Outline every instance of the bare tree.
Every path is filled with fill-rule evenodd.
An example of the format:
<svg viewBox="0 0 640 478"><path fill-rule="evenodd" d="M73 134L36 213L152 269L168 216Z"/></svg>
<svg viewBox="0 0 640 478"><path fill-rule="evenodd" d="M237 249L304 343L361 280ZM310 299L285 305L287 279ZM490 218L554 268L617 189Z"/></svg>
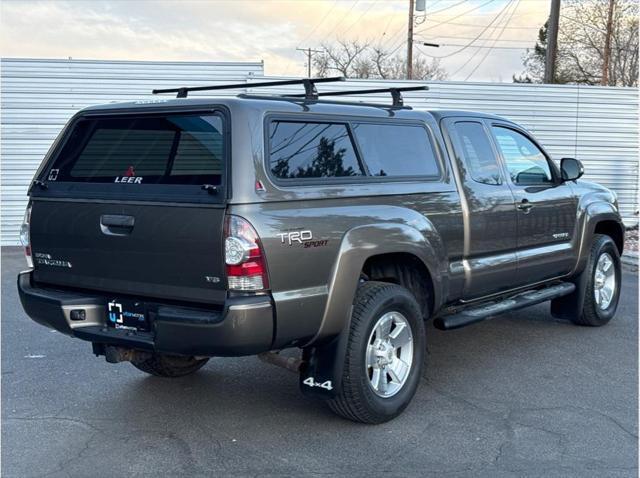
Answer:
<svg viewBox="0 0 640 478"><path fill-rule="evenodd" d="M360 56L355 59L353 63L352 73L354 77L366 79L375 76L375 72L374 65L369 59L370 58Z"/></svg>
<svg viewBox="0 0 640 478"><path fill-rule="evenodd" d="M407 75L406 60L404 56L400 54L392 55L380 47L373 46L369 44L352 41L339 40L336 44L322 44L324 52L315 56L313 62L316 76L324 77L336 72L348 78L404 79ZM413 64L413 78L425 80L441 80L447 78L447 74L437 59L429 61L421 57L416 57Z"/></svg>
<svg viewBox="0 0 640 478"><path fill-rule="evenodd" d="M386 65L388 61L389 55L386 51L379 47L372 47L371 52L370 59L374 66L376 74L379 78L386 79L388 74L388 71Z"/></svg>
<svg viewBox="0 0 640 478"><path fill-rule="evenodd" d="M605 42L609 9L609 0L565 0L562 10L558 44L557 69L554 81L558 83L600 84L603 70ZM608 86L638 86L638 3L634 0L616 0L611 33L611 52L608 71ZM546 50L546 23L540 30L538 40L533 50L529 50L523 59L525 68L524 74L513 79L517 82L541 82L544 75L544 57Z"/></svg>
<svg viewBox="0 0 640 478"><path fill-rule="evenodd" d="M413 79L430 80L434 80L439 81L448 79L448 73L441 67L440 60L436 58L434 58L429 61L423 57L414 57L413 70Z"/></svg>
<svg viewBox="0 0 640 478"><path fill-rule="evenodd" d="M337 71L346 77L351 76L354 71L354 62L358 59L362 59L363 54L368 48L368 44L362 44L356 41L349 42L344 40L339 40L336 45L323 44L322 46L324 53L317 56L317 58L327 57L323 60L327 63L329 70Z"/></svg>

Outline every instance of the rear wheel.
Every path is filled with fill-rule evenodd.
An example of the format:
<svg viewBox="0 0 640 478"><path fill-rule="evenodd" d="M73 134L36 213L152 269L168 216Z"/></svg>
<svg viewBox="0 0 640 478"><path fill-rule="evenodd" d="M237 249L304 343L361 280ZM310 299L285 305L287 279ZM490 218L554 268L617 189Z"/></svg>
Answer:
<svg viewBox="0 0 640 478"><path fill-rule="evenodd" d="M197 371L208 362L209 358L201 358L178 356L174 356L162 354L155 354L144 360L132 361L133 366L146 373L156 376L173 378L187 375Z"/></svg>
<svg viewBox="0 0 640 478"><path fill-rule="evenodd" d="M399 415L407 406L415 393L422 373L425 345L425 335L423 318L418 303L408 290L398 285L371 281L361 285L357 291L351 322L342 382L342 389L339 395L328 402L331 409L340 416L354 421L366 423L382 423Z"/></svg>

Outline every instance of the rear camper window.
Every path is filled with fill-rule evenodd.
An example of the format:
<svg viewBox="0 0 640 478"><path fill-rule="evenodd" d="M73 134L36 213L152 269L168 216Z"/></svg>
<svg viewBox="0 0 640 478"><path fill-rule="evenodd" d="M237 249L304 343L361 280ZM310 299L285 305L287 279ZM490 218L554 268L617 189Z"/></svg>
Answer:
<svg viewBox="0 0 640 478"><path fill-rule="evenodd" d="M163 116L129 116L105 118L85 118L77 122L50 170L47 180L59 182L159 184L201 185L205 184L220 185L224 160L224 126L222 117L215 114L205 115L183 114Z"/></svg>

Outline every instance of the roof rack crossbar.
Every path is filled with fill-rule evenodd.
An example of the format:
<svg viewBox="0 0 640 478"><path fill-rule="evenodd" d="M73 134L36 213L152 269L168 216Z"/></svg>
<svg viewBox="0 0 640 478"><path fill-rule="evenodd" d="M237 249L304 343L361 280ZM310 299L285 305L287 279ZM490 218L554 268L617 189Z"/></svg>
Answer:
<svg viewBox="0 0 640 478"><path fill-rule="evenodd" d="M396 106L378 103L372 103L360 101L343 101L326 99L308 100L301 95L297 97L289 95L276 95L244 94L238 94L238 98L289 102L297 104L304 107L309 104L328 104L337 105L362 106L378 108L388 110L405 109L410 111L413 107L405 105L401 106Z"/></svg>
<svg viewBox="0 0 640 478"><path fill-rule="evenodd" d="M317 99L318 93L315 87L315 83L325 83L330 82L345 81L345 77L330 77L326 78L310 78L290 80L282 80L263 82L230 84L224 85L203 86L193 87L184 87L164 89L156 89L152 90L152 94L175 93L177 98L186 98L189 92L198 91L202 91L245 88L252 88L276 86L295 85L302 84L305 89L304 98L310 100Z"/></svg>
<svg viewBox="0 0 640 478"><path fill-rule="evenodd" d="M317 96L336 96L359 95L379 93L389 93L392 95L393 107L400 107L404 106L404 100L403 102L402 92L407 91L429 90L429 86L413 86L411 87L395 87L374 89L356 90L347 90L323 92L317 93ZM303 97L303 95L297 94L290 95L282 95L288 97Z"/></svg>

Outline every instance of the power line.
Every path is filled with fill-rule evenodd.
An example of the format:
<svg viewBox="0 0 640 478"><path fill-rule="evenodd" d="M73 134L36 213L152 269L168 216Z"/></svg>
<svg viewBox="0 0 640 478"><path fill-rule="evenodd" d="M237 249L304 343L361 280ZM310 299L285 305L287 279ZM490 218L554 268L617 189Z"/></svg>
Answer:
<svg viewBox="0 0 640 478"><path fill-rule="evenodd" d="M443 38L445 39L464 40L471 40L474 38L472 37L463 37L444 35L436 35L438 36L433 36L428 38L432 40ZM526 41L526 40L519 39L521 40L511 39L500 39L501 42L509 42L522 43ZM497 30L500 27L496 26L493 30ZM488 38L485 40L493 40L492 38Z"/></svg>
<svg viewBox="0 0 640 478"><path fill-rule="evenodd" d="M452 8L466 2L468 0L464 0L439 10L435 12L427 13L430 15L451 9ZM396 33L391 36L387 42L389 44L394 41L396 37L400 34L406 33L403 25ZM406 44L408 40L407 38L403 38L397 46L393 48L389 55L394 53ZM494 0L489 0L481 5L468 11L472 11L483 6L493 2Z"/></svg>
<svg viewBox="0 0 640 478"><path fill-rule="evenodd" d="M403 23L401 27L394 34L389 37L385 43L387 45L395 41L396 37L401 33L403 37L404 36L406 32L406 25ZM406 42L406 38L404 38L402 43Z"/></svg>
<svg viewBox="0 0 640 478"><path fill-rule="evenodd" d="M407 39L403 39L403 40L398 46L388 53L388 56L390 56L392 55L407 43Z"/></svg>
<svg viewBox="0 0 640 478"><path fill-rule="evenodd" d="M346 13L333 27L330 32L329 32L325 35L327 38L335 32L339 25L340 26L348 16L359 1L360 0L355 0L352 4L348 11Z"/></svg>
<svg viewBox="0 0 640 478"><path fill-rule="evenodd" d="M489 49L481 59L480 61L472 70L467 76L464 81L468 81L471 76L475 73L480 66L486 59L490 53L493 49L500 48L496 46L497 40L499 40L501 36L504 32L506 28L502 28L499 33L497 38L495 39L493 44L493 48ZM504 26L508 25L513 17L515 12L519 6L520 0L516 0L515 6L506 20Z"/></svg>
<svg viewBox="0 0 640 478"><path fill-rule="evenodd" d="M390 36L386 43L389 44L395 41L399 34L405 34L405 29L404 24L400 29L395 32L392 36ZM434 12L427 12L427 15L431 16L435 13L439 13L448 10L469 0L465 0L441 9ZM470 12L482 7L483 6L493 2L494 0L488 0L488 1L466 12ZM404 40L400 45L403 45L405 41ZM400 48L399 45L394 51ZM419 33L419 31L415 33Z"/></svg>
<svg viewBox="0 0 640 478"><path fill-rule="evenodd" d="M326 19L329 15L335 8L337 5L339 0L334 0L334 2L327 12L325 14L318 23L314 26L300 43L302 43L306 42Z"/></svg>
<svg viewBox="0 0 640 478"><path fill-rule="evenodd" d="M427 9L426 14L429 15L434 15L453 8L467 2L469 0L462 0L460 1L447 7L445 7L439 10L433 11L429 12Z"/></svg>
<svg viewBox="0 0 640 478"><path fill-rule="evenodd" d="M480 4L473 8L462 13L452 17L446 20L439 22L434 25L424 28L416 33L420 33L434 28L440 25L446 24L453 20L455 20L487 5L494 2L496 0L488 0L481 4Z"/></svg>
<svg viewBox="0 0 640 478"><path fill-rule="evenodd" d="M372 0L368 8L349 26L341 31L341 35L348 31L360 21L364 15L368 13L376 2L376 0Z"/></svg>
<svg viewBox="0 0 640 478"><path fill-rule="evenodd" d="M475 50L471 56L454 72L451 75L451 77L454 77L461 71L479 55L482 50L481 46L488 45L489 38L488 37L482 45L474 45ZM498 25L497 25L492 28L491 35L497 31ZM501 32L501 35L504 31L504 26L508 25L508 21L504 22L503 29ZM490 50L486 50L489 52ZM494 45L495 47L495 42Z"/></svg>
<svg viewBox="0 0 640 478"><path fill-rule="evenodd" d="M513 50L523 50L532 47L530 46L515 46L511 47L503 46L498 46L472 45L471 48L490 49ZM468 46L463 44L454 44L440 43L440 47L457 47ZM446 55L438 57L424 53L428 56L435 58L445 58L454 54ZM490 41L490 39L484 39Z"/></svg>
<svg viewBox="0 0 640 478"><path fill-rule="evenodd" d="M339 0L333 0L335 1L319 22L317 23L300 43L303 43L307 41L335 8L337 5ZM295 60L289 59L286 66L285 65L284 73L285 77L287 74L292 62Z"/></svg>
<svg viewBox="0 0 640 478"><path fill-rule="evenodd" d="M511 5L513 0L507 0L507 3L505 5L492 20L475 38L468 43L464 45L448 44L441 46L459 46L462 47L453 52L449 53L445 55L438 56L426 54L430 56L434 58L443 58L452 56L456 54L460 53L473 45L482 35L484 33L493 25L508 7ZM509 48L508 46L503 48Z"/></svg>
<svg viewBox="0 0 640 478"><path fill-rule="evenodd" d="M584 22L574 18L569 17L565 15L560 15L561 18L579 24L583 26L602 33L606 33L606 31L592 25L585 23Z"/></svg>
<svg viewBox="0 0 640 478"><path fill-rule="evenodd" d="M390 25L394 18L395 17L391 15L390 14L389 19L385 27L378 43L378 46L381 47L382 45L382 40L383 40Z"/></svg>
<svg viewBox="0 0 640 478"><path fill-rule="evenodd" d="M487 25L482 25L467 23L451 22L447 21L446 24L447 25L463 26L467 27L480 28ZM508 26L507 29L515 29L520 30L527 29L538 30L541 28L539 27L517 26ZM436 22L436 20L428 19L427 18L426 22ZM437 27L437 25L433 25L435 26L428 27L429 29Z"/></svg>

